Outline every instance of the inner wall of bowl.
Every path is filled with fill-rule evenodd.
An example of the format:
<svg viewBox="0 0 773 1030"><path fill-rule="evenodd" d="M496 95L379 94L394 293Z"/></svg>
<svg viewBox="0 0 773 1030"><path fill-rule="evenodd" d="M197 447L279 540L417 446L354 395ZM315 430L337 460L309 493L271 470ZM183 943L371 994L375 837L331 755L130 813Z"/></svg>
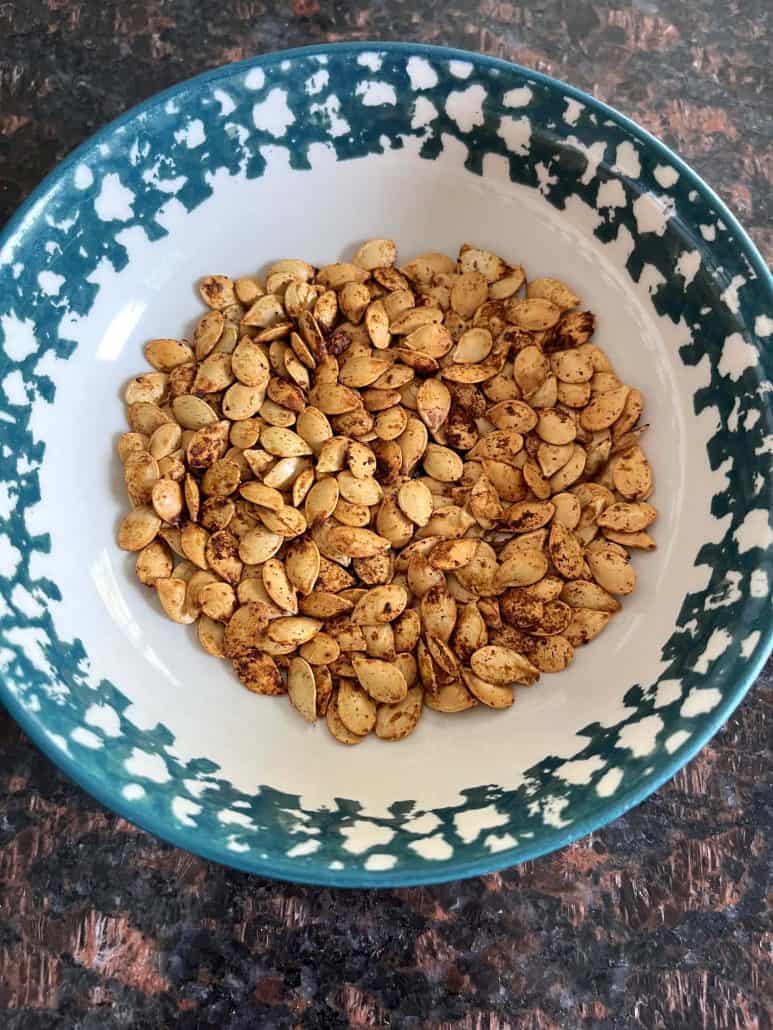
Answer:
<svg viewBox="0 0 773 1030"><path fill-rule="evenodd" d="M122 234L131 259L122 272L100 269L98 297L87 318L72 331L79 344L75 355L58 367L55 403L37 408L36 438L46 440L41 494L56 505L56 518L45 523L53 544L41 570L59 585L64 601L53 610L60 638L83 640L95 682L109 678L133 703L124 715L142 729L165 725L175 737L170 752L184 760L206 756L236 788L251 793L262 783L302 797L305 807L329 803L336 797L357 798L373 813L403 797L429 808L455 803L461 790L481 783L517 787L524 772L549 754L570 759L587 743L578 733L589 723L614 724L626 714L623 698L632 685L650 686L662 670L661 648L673 630L685 593L705 586L705 571L693 566L698 541L713 539L718 527L708 511L714 487L704 445L713 428L692 413L692 395L706 381L700 368L684 368L677 355L688 331L656 315L648 299L646 275L634 286L625 269L625 245L602 245L591 233L600 215L575 202L559 213L535 191L510 184L503 162L487 161L482 178L466 171L452 150L429 162L408 149L338 163L321 152L310 171L291 171L278 156L260 179L217 175L212 197L190 212L171 200L161 220L170 234L151 244L140 229ZM430 248L456 255L461 242L474 242L525 266L529 276L550 275L566 280L598 318L597 339L623 380L641 389L645 398L646 450L655 469L658 551L634 559L640 585L598 640L579 651L569 670L518 692L515 707L503 714L481 708L457 717L426 711L413 738L395 747L371 737L355 750L338 746L322 724L310 728L284 699L259 698L243 689L228 663L212 659L199 648L193 630L167 621L152 593L134 578L133 559L115 547L115 528L127 505L114 442L126 427L122 395L125 381L146 368L141 348L148 337L184 335L202 310L194 285L208 273L250 274L281 257L298 256L320 264L349 255L359 241L376 234L395 238L402 260ZM652 744L646 719L624 741L636 755L646 754Z"/></svg>

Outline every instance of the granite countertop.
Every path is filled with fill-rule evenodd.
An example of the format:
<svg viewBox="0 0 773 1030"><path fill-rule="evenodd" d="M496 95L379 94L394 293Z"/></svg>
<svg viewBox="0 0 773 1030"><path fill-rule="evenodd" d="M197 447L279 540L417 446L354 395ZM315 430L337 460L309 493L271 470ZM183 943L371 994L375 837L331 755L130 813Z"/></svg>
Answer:
<svg viewBox="0 0 773 1030"><path fill-rule="evenodd" d="M281 884L234 873L166 845L105 810L66 778L0 712L0 1025L5 1028L227 1028L384 1026L484 1030L598 1027L765 1029L771 1025L771 917L765 901L773 879L773 790L770 783L773 662L725 729L673 781L613 825L553 855L486 878L436 887L373 892L341 892ZM768 260L773 256L770 45L769 6L760 0L638 0L632 3L538 0L529 3L405 0L289 0L283 5L243 0L226 5L204 0L0 0L0 221L4 221L44 174L81 140L132 104L204 69L271 49L313 42L370 38L419 40L470 48L517 61L591 91L655 132L703 174L740 218Z"/></svg>

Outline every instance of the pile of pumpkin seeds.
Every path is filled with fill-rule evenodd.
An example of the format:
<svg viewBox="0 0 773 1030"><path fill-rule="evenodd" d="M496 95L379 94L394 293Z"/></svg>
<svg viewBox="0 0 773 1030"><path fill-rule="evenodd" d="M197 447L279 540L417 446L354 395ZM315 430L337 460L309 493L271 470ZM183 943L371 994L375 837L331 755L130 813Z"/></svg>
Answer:
<svg viewBox="0 0 773 1030"><path fill-rule="evenodd" d="M400 740L414 730L424 708L455 714L476 706L509 709L519 688L567 668L576 648L598 636L636 584L629 551L653 549L652 470L640 446L642 394L620 381L593 338L595 318L568 286L554 278L534 278L489 251L464 244L456 260L432 251L397 267L394 241L376 238L361 245L351 261L317 268L299 258L276 261L265 278L210 275L199 284L206 311L191 340L152 339L144 349L152 369L130 381L125 394L130 429L118 443L132 509L119 526L118 544L136 555L136 573L174 622L197 625L199 642L208 654L228 660L245 688L260 694L286 696L310 723L323 717L336 740L355 745L372 731L383 740Z"/></svg>

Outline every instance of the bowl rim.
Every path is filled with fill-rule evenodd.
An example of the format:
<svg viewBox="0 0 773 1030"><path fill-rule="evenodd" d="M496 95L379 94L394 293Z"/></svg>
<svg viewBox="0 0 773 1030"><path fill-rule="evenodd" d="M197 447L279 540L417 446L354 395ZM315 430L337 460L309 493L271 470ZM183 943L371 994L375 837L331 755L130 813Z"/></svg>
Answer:
<svg viewBox="0 0 773 1030"><path fill-rule="evenodd" d="M418 886L486 875L549 854L609 824L651 795L686 765L722 727L758 678L773 648L773 613L760 628L757 656L700 731L695 733L662 764L614 800L602 800L594 813L565 828L546 832L532 844L525 842L501 851L482 853L477 859L450 859L438 865L428 862L424 871L331 870L327 864L281 858L264 859L253 852L225 854L220 847L211 847L185 827L175 825L171 819L138 808L57 745L0 676L0 700L33 744L71 779L112 812L167 843L224 866L272 879L325 887L378 888ZM732 232L758 278L758 285L773 299L773 275L749 235L715 191L669 147L620 111L582 90L549 75L507 60L457 48L405 41L359 40L303 46L268 52L208 70L149 96L97 130L56 164L23 201L0 232L0 251L17 235L73 167L122 126L166 102L245 71L305 57L378 51L445 61L457 61L519 75L578 101L616 123L679 171L698 194L711 205Z"/></svg>

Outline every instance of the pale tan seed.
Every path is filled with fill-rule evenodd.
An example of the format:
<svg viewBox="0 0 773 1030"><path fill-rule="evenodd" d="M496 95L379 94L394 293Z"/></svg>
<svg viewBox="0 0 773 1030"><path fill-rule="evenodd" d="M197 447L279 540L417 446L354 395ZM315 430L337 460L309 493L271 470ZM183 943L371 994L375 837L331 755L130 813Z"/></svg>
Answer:
<svg viewBox="0 0 773 1030"><path fill-rule="evenodd" d="M183 580L175 578L163 578L156 580L155 585L158 597L164 612L172 621L182 624L190 624L196 620L197 614L187 609L186 603L187 586Z"/></svg>
<svg viewBox="0 0 773 1030"><path fill-rule="evenodd" d="M416 397L416 404L418 413L431 432L436 433L446 421L451 407L451 395L447 386L441 381L437 379L427 379L418 389Z"/></svg>
<svg viewBox="0 0 773 1030"><path fill-rule="evenodd" d="M584 430L593 432L607 428L613 424L623 412L629 391L628 387L624 385L608 392L596 395L582 411L580 415L580 424Z"/></svg>
<svg viewBox="0 0 773 1030"><path fill-rule="evenodd" d="M151 340L144 346L144 354L149 364L159 371L164 372L169 372L177 366L193 361L194 357L193 351L185 341L164 338Z"/></svg>
<svg viewBox="0 0 773 1030"><path fill-rule="evenodd" d="M261 564L275 555L281 546L284 538L281 534L271 531L263 527L256 527L245 534L239 542L238 547L239 558L246 564Z"/></svg>
<svg viewBox="0 0 773 1030"><path fill-rule="evenodd" d="M508 684L498 684L484 679L470 669L462 668L462 677L467 688L478 701L489 707L496 709L505 709L511 707L514 702L515 694L513 687Z"/></svg>
<svg viewBox="0 0 773 1030"><path fill-rule="evenodd" d="M423 692L421 687L412 687L407 692L403 700L393 704L381 704L378 709L375 730L376 736L383 740L392 741L402 740L415 730L421 716L423 700Z"/></svg>
<svg viewBox="0 0 773 1030"><path fill-rule="evenodd" d="M139 551L151 544L160 529L161 520L154 510L147 506L141 506L136 508L124 517L119 527L117 541L120 548L129 551Z"/></svg>
<svg viewBox="0 0 773 1030"><path fill-rule="evenodd" d="M573 607L613 613L619 610L620 604L612 595L596 583L588 580L577 580L563 584L560 595L561 600Z"/></svg>
<svg viewBox="0 0 773 1030"><path fill-rule="evenodd" d="M427 693L424 698L425 705L432 710L444 714L455 714L477 706L477 700L461 682L457 681L439 686L435 694Z"/></svg>
<svg viewBox="0 0 773 1030"><path fill-rule="evenodd" d="M363 625L377 625L391 622L402 614L408 602L408 594L405 588L399 583L393 583L374 587L366 592L355 604L351 617L353 622Z"/></svg>
<svg viewBox="0 0 773 1030"><path fill-rule="evenodd" d="M513 376L524 397L529 398L545 381L550 370L550 366L548 360L539 348L533 345L528 345L520 350L516 355L513 367ZM520 428L515 425L510 428ZM499 428L507 428L500 425Z"/></svg>
<svg viewBox="0 0 773 1030"><path fill-rule="evenodd" d="M537 582L547 573L548 561L544 554L540 551L532 549L517 553L503 562L497 569L494 579L494 585L497 590L502 590L509 587L527 586Z"/></svg>
<svg viewBox="0 0 773 1030"><path fill-rule="evenodd" d="M611 617L610 612L579 608L573 608L572 613L572 618L562 632L563 637L574 647L580 646L592 640L605 628Z"/></svg>
<svg viewBox="0 0 773 1030"><path fill-rule="evenodd" d="M362 687L351 678L342 678L339 683L337 702L338 715L345 727L351 732L361 736L368 734L375 727L376 717L376 705L374 701Z"/></svg>
<svg viewBox="0 0 773 1030"><path fill-rule="evenodd" d="M292 657L288 666L287 682L288 696L291 703L302 716L309 722L315 722L317 717L317 686L313 672L308 662L301 657Z"/></svg>
<svg viewBox="0 0 773 1030"><path fill-rule="evenodd" d="M636 581L635 572L624 549L612 543L608 542L593 550L586 551L586 559L594 578L603 589L614 595L624 595L629 594L634 590Z"/></svg>
<svg viewBox="0 0 773 1030"><path fill-rule="evenodd" d="M225 658L224 644L225 630L224 625L213 620L203 613L197 621L197 635L202 648L213 657Z"/></svg>
<svg viewBox="0 0 773 1030"><path fill-rule="evenodd" d="M390 541L370 530L356 527L340 526L333 526L328 530L327 537L331 545L337 550L352 557L371 557L377 554L384 553L390 549Z"/></svg>
<svg viewBox="0 0 773 1030"><path fill-rule="evenodd" d="M453 339L449 331L444 325L436 323L428 323L406 335L404 339L405 350L418 352L425 357L437 360L445 356L451 349L453 345Z"/></svg>
<svg viewBox="0 0 773 1030"><path fill-rule="evenodd" d="M458 342L453 352L453 360L458 363L471 364L477 364L484 361L490 354L493 344L493 338L491 332L484 328L473 328L463 333Z"/></svg>
<svg viewBox="0 0 773 1030"><path fill-rule="evenodd" d="M467 539L447 540L440 541L433 547L428 556L428 560L433 567L445 571L456 571L470 563L475 556L479 543L478 539L472 538Z"/></svg>
<svg viewBox="0 0 773 1030"><path fill-rule="evenodd" d="M579 306L580 300L567 285L557 279L546 277L540 277L528 282L526 293L528 299L542 298L551 302L563 311Z"/></svg>
<svg viewBox="0 0 773 1030"><path fill-rule="evenodd" d="M264 564L262 570L262 578L264 586L271 600L284 611L293 614L298 614L298 600L296 591L288 577L283 563L276 558L270 558Z"/></svg>
<svg viewBox="0 0 773 1030"><path fill-rule="evenodd" d="M124 395L125 403L130 406L139 402L147 402L155 404L162 403L167 393L169 377L167 373L158 371L146 373L137 376L128 383Z"/></svg>
<svg viewBox="0 0 773 1030"><path fill-rule="evenodd" d="M339 742L348 745L355 745L361 743L365 738L364 736L355 734L348 729L340 718L337 705L338 695L338 690L331 694L325 713L327 727L333 737Z"/></svg>
<svg viewBox="0 0 773 1030"><path fill-rule="evenodd" d="M383 489L375 478L371 475L359 477L348 470L342 470L336 477L341 496L354 504L374 505L379 503L383 496Z"/></svg>
<svg viewBox="0 0 773 1030"><path fill-rule="evenodd" d="M322 631L315 635L312 639L301 646L300 654L311 666L321 666L330 665L338 659L341 653L340 645L329 633Z"/></svg>
<svg viewBox="0 0 773 1030"><path fill-rule="evenodd" d="M571 643L561 634L543 638L534 638L529 650L529 658L541 672L550 673L562 672L573 660L574 652Z"/></svg>
<svg viewBox="0 0 773 1030"><path fill-rule="evenodd" d="M297 539L288 547L285 557L285 569L289 581L296 590L303 595L310 594L319 578L321 566L321 558L318 546L310 537L302 537Z"/></svg>
<svg viewBox="0 0 773 1030"><path fill-rule="evenodd" d="M426 526L432 514L433 508L432 495L426 485L419 480L413 479L403 484L397 494L397 501L402 512L414 523L419 526Z"/></svg>
<svg viewBox="0 0 773 1030"><path fill-rule="evenodd" d="M618 502L608 506L598 515L597 520L599 526L619 532L626 533L633 533L645 530L657 519L657 510L652 505L642 502Z"/></svg>
<svg viewBox="0 0 773 1030"><path fill-rule="evenodd" d="M579 523L581 515L581 506L579 500L572 493L562 492L552 496L552 502L555 507L555 513L554 518L557 523L562 523L568 530L574 530Z"/></svg>
<svg viewBox="0 0 773 1030"><path fill-rule="evenodd" d="M463 463L461 457L452 449L436 444L428 443L424 452L423 461L425 472L434 478L446 483L455 482L461 478L463 470Z"/></svg>
<svg viewBox="0 0 773 1030"><path fill-rule="evenodd" d="M169 578L173 568L173 562L170 550L166 544L160 539L155 539L139 552L135 564L136 577L145 585L153 587L158 579Z"/></svg>
<svg viewBox="0 0 773 1030"><path fill-rule="evenodd" d="M330 424L326 416L317 408L309 405L297 416L296 431L306 442L314 454L319 454L323 444L333 436Z"/></svg>
<svg viewBox="0 0 773 1030"><path fill-rule="evenodd" d="M615 487L627 500L644 500L651 494L653 486L653 478L651 466L640 447L635 445L622 453L615 459L612 476Z"/></svg>
<svg viewBox="0 0 773 1030"><path fill-rule="evenodd" d="M358 441L351 441L347 447L346 460L350 472L356 479L371 479L376 471L376 457L370 447Z"/></svg>

